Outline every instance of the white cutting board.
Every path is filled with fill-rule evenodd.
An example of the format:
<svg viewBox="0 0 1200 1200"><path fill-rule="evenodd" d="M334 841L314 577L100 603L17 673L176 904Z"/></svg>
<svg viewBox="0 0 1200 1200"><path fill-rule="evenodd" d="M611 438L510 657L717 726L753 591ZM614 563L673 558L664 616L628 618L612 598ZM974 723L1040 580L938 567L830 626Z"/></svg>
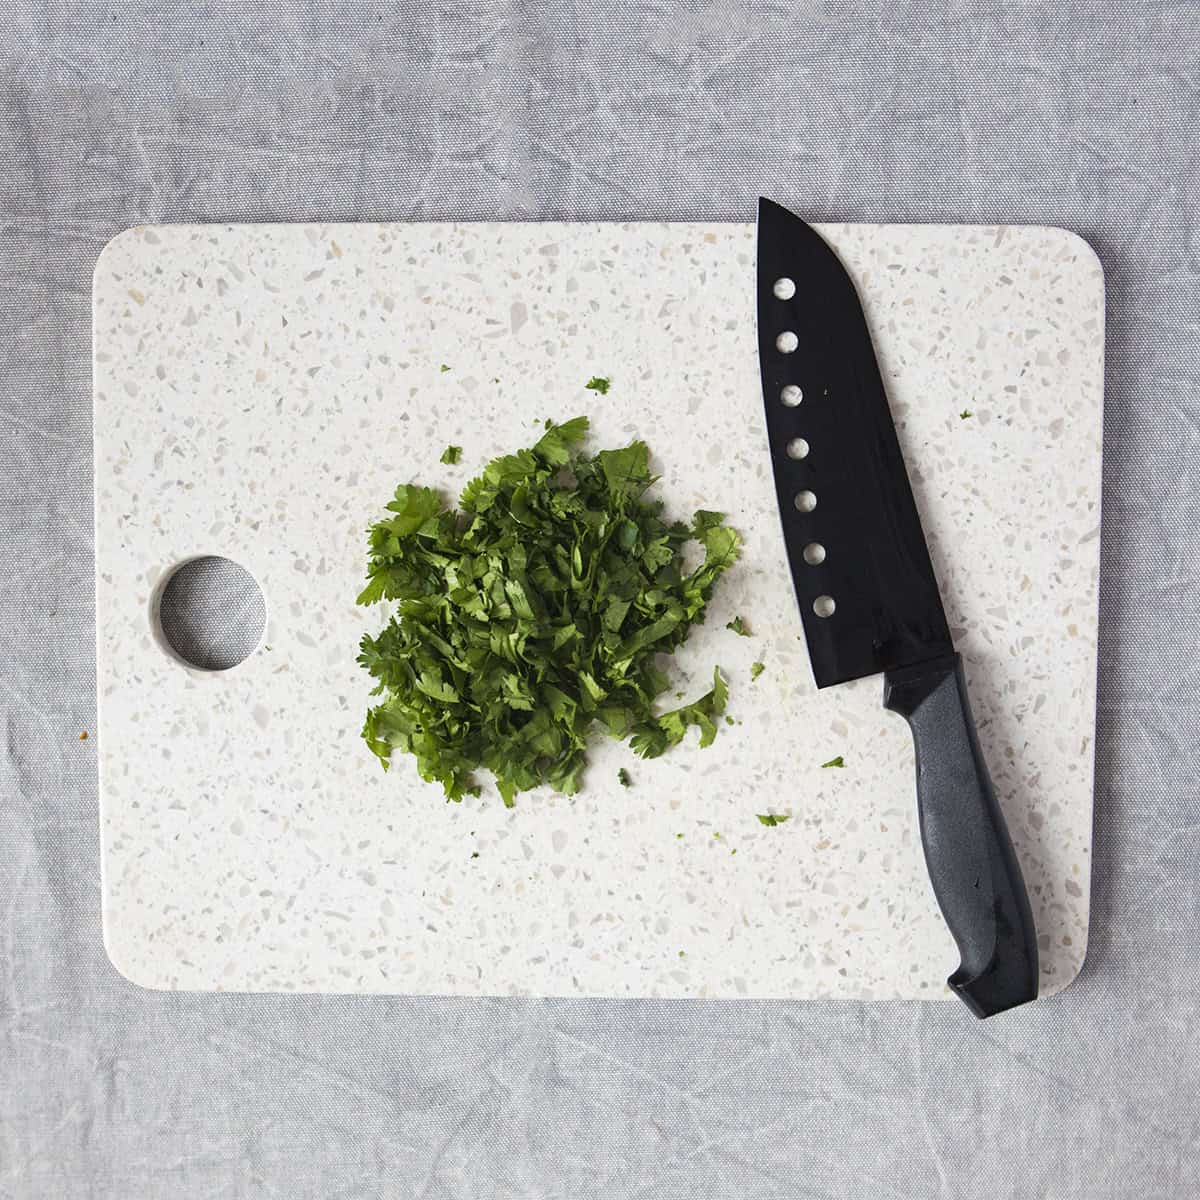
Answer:
<svg viewBox="0 0 1200 1200"><path fill-rule="evenodd" d="M916 824L911 740L903 720L880 709L880 678L815 691L785 565L765 444L754 335L754 228L744 224L397 225L140 227L117 236L100 255L94 285L97 574L104 933L111 960L130 979L153 988L607 996L939 998L957 958L927 882ZM1104 312L1102 269L1086 243L1061 229L825 225L862 292L995 783L1033 897L1046 994L1071 981L1085 956L1091 843ZM744 560L719 586L708 622L677 656L682 690L698 695L718 662L730 677L732 725L704 752L692 742L651 763L598 739L582 795L527 794L508 812L493 793L452 806L403 759L385 776L358 737L370 682L354 663L357 642L384 614L354 607L365 564L363 532L402 480L459 488L485 459L531 442L538 418L593 417L593 450L644 436L653 450L670 512L723 508L746 537ZM182 666L157 639L152 599L173 565L208 552L245 565L263 586L269 617L263 646L235 670L212 674ZM740 612L756 636L738 639L723 626ZM613 378L606 398L582 387L594 373ZM464 446L461 466L438 464L448 442ZM764 829L755 813L791 813L788 824Z"/></svg>

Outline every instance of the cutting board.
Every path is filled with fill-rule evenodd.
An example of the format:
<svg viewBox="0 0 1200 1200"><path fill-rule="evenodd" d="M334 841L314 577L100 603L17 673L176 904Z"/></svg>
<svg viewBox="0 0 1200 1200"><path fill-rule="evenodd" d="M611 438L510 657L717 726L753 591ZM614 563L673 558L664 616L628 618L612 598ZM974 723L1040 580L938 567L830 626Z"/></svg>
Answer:
<svg viewBox="0 0 1200 1200"><path fill-rule="evenodd" d="M754 335L752 226L741 224L398 224L143 227L120 234L100 255L93 287L100 763L104 937L113 964L149 988L587 996L941 998L957 957L927 882L917 833L911 739L903 720L880 709L881 679L815 690L786 569L765 444ZM995 783L1032 894L1046 994L1074 978L1086 950L1092 810L1104 307L1100 263L1080 238L1052 227L819 226L842 255L864 300ZM354 606L365 568L364 531L402 480L457 490L487 458L532 442L540 419L591 415L594 450L645 437L671 514L719 507L745 536L745 555L673 666L681 692L699 694L718 662L730 679L732 724L704 751L692 742L651 763L599 738L579 797L532 792L507 811L489 785L480 799L450 805L402 759L385 775L358 737L370 683L355 664L357 642L384 614ZM269 618L261 646L235 669L214 673L185 666L164 647L154 605L177 564L206 553L241 563L261 585ZM739 613L754 633L741 639L724 626ZM438 462L448 443L464 447L459 466ZM612 377L605 396L583 387L593 374ZM755 818L770 811L792 819L769 829Z"/></svg>

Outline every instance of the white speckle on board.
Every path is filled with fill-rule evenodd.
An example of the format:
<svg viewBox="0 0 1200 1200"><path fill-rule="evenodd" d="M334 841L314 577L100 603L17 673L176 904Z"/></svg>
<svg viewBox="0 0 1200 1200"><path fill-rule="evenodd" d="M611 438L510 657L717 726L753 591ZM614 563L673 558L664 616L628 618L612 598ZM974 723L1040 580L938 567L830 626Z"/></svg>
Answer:
<svg viewBox="0 0 1200 1200"><path fill-rule="evenodd" d="M819 692L813 687L780 537L759 396L753 299L754 228L746 225L422 225L154 227L122 233L101 254L94 285L98 619L105 942L116 965L137 982L158 988L555 995L940 999L958 958L929 888L917 830L911 741L903 720L881 709L878 677ZM1076 975L1086 949L1091 838L1104 286L1096 258L1075 236L1049 228L823 226L860 285L998 796L1027 876L1039 930L1044 994ZM581 795L525 794L507 811L485 779L484 797L451 805L402 758L385 775L358 737L371 682L355 664L358 639L383 616L354 606L365 562L363 531L403 480L456 489L486 458L530 443L537 420L591 415L594 449L646 438L670 515L719 507L745 535L745 556L670 669L687 695L699 694L718 662L730 680L730 726L703 752L692 741L617 782L629 748L598 738ZM176 562L206 552L236 559L261 583L270 615L263 650L219 676L185 669L151 635L153 587ZM460 468L438 463L447 443L464 447ZM614 380L606 397L582 389L593 374ZM754 633L742 639L724 627L739 613ZM793 818L769 829L755 819L768 811Z"/></svg>

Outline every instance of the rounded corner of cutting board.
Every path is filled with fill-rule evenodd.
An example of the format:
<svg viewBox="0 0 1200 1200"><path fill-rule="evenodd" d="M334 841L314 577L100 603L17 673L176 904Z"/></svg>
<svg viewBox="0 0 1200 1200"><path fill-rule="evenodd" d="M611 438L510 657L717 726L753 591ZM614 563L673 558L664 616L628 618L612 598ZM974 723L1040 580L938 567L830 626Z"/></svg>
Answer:
<svg viewBox="0 0 1200 1200"><path fill-rule="evenodd" d="M1107 284L1103 260L1099 252L1085 236L1076 231L1062 226L1050 225L1031 225L1016 227L1045 238L1053 238L1061 243L1065 254L1069 254L1072 259L1081 260L1089 270L1095 283L1098 287L1101 311L1103 313Z"/></svg>
<svg viewBox="0 0 1200 1200"><path fill-rule="evenodd" d="M1090 947L1090 919L1076 935L1083 944L1077 951L1077 956L1068 961L1067 973L1061 978L1052 981L1042 986L1038 999L1044 1000L1056 997L1072 988L1084 973L1088 963Z"/></svg>
<svg viewBox="0 0 1200 1200"><path fill-rule="evenodd" d="M143 974L142 964L136 962L135 957L125 957L142 947L122 946L120 938L122 926L111 919L106 898L102 914L102 942L105 953L110 965L124 981L143 990L161 992L174 990L163 984L159 978Z"/></svg>
<svg viewBox="0 0 1200 1200"><path fill-rule="evenodd" d="M1097 250L1088 239L1078 232L1063 226L1051 225L1040 225L1029 227L1059 236L1065 245L1074 247L1077 254L1081 254L1095 269L1100 275L1104 274L1103 262Z"/></svg>
<svg viewBox="0 0 1200 1200"><path fill-rule="evenodd" d="M122 230L108 239L98 253L93 269L92 277L93 295L98 286L112 270L114 263L134 245L143 242L147 232L156 227L149 225L135 225Z"/></svg>

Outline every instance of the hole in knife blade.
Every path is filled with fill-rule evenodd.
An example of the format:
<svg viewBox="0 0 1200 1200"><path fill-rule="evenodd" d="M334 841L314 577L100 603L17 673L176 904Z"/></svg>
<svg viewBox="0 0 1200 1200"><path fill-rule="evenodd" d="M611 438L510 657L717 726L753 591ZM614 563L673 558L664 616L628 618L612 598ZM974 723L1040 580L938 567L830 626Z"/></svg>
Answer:
<svg viewBox="0 0 1200 1200"><path fill-rule="evenodd" d="M776 339L776 347L779 352L785 354L793 353L798 347L798 337L793 331L786 331L779 334Z"/></svg>
<svg viewBox="0 0 1200 1200"><path fill-rule="evenodd" d="M797 407L802 401L803 397L803 393L800 387L793 384L789 384L782 389L780 396L781 402L788 407Z"/></svg>
<svg viewBox="0 0 1200 1200"><path fill-rule="evenodd" d="M823 595L816 598L813 604L813 610L816 615L821 618L827 618L833 615L836 609L836 604L833 598L827 595Z"/></svg>
<svg viewBox="0 0 1200 1200"><path fill-rule="evenodd" d="M810 449L809 443L803 438L794 438L787 443L786 450L788 457L794 460L801 460L808 456Z"/></svg>
<svg viewBox="0 0 1200 1200"><path fill-rule="evenodd" d="M796 285L792 279L785 277L781 277L774 282L772 290L775 297L781 300L789 300L796 294Z"/></svg>
<svg viewBox="0 0 1200 1200"><path fill-rule="evenodd" d="M805 562L809 565L814 566L819 565L825 561L826 553L824 546L819 543L813 542L804 546L802 553Z"/></svg>
<svg viewBox="0 0 1200 1200"><path fill-rule="evenodd" d="M813 511L817 505L817 497L812 491L806 490L802 490L796 494L794 501L794 505L797 510L802 513L808 513Z"/></svg>

